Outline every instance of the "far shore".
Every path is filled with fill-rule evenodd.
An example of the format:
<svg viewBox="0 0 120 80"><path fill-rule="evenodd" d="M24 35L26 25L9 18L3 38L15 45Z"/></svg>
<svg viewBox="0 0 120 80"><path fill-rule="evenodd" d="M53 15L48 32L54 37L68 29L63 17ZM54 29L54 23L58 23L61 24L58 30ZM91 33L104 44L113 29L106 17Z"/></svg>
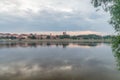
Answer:
<svg viewBox="0 0 120 80"><path fill-rule="evenodd" d="M75 42L75 43L80 42L102 42L100 43L104 42L103 43L107 42L105 43L109 42L109 43L113 40L108 39L104 40L105 39L96 40L98 39L86 40L88 39L81 40L67 39L44 39L40 40L34 39L36 40L30 39L29 40L27 39L25 40L0 40L0 42L72 42L70 43Z"/></svg>

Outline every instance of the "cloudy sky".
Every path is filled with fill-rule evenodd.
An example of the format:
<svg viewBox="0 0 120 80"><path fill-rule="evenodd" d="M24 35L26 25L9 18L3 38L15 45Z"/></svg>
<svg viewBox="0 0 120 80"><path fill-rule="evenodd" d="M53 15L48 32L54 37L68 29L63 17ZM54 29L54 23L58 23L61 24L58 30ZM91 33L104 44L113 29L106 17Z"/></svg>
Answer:
<svg viewBox="0 0 120 80"><path fill-rule="evenodd" d="M100 11L96 11L96 9L91 5L90 0L0 0L0 32L31 32L50 31L89 31L107 33L112 33L114 32L112 26L111 27L108 23L109 19L109 14L101 10Z"/></svg>

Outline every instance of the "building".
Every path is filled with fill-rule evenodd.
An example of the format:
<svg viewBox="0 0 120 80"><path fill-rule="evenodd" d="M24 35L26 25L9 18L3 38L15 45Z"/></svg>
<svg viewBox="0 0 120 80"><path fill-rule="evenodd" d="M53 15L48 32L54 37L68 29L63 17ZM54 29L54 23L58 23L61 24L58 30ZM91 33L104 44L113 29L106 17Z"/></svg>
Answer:
<svg viewBox="0 0 120 80"><path fill-rule="evenodd" d="M67 33L65 32L63 32L63 35L67 35Z"/></svg>

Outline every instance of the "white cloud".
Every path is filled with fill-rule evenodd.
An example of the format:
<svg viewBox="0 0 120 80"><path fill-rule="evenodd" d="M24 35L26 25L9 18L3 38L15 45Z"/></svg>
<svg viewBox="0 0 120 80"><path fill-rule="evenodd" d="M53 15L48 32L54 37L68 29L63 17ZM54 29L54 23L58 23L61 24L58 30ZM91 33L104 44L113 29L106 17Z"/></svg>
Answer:
<svg viewBox="0 0 120 80"><path fill-rule="evenodd" d="M108 26L107 20L109 19L109 15L106 13L102 11L96 12L89 0L0 0L0 25L5 27L3 28L2 26L3 32L8 26L13 26L14 28L19 27L17 31L21 31L25 30L32 31L32 28L34 31L38 30L53 30L51 31L58 30L66 30L64 29L71 30L90 30L102 32L106 32L106 31L111 32L112 30L112 29L109 24ZM102 29L104 25L107 26L105 27L107 28L102 31ZM38 28L36 29L34 30L34 28Z"/></svg>
<svg viewBox="0 0 120 80"><path fill-rule="evenodd" d="M25 13L28 11L34 13L40 13L42 11L46 10L50 10L58 12L73 12L74 14L74 10L76 13L76 11L81 13L82 14L87 14L87 15L94 11L94 10L91 4L90 5L90 0L63 0L65 1L61 0L45 0L47 1L43 0L5 0L3 1L4 0L0 1L0 5L1 11L0 11L1 13L10 12L9 14L14 14L12 13L16 14L21 13L22 16L24 12Z"/></svg>

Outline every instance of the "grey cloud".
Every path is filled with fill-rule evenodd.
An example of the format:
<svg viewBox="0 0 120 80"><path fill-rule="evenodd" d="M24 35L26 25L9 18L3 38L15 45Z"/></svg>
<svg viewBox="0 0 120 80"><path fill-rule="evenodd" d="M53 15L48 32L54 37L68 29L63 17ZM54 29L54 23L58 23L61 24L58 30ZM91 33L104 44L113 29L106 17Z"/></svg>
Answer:
<svg viewBox="0 0 120 80"><path fill-rule="evenodd" d="M111 26L107 23L107 21L109 18L108 14L105 14L105 13L101 11L102 12L95 12L95 9L91 7L90 3L88 5L88 2L83 0L81 2L83 2L83 5L79 0L76 1L76 2L72 0L69 1L70 4L65 6L68 2L68 0L62 1L57 0L59 1L52 0L45 3L41 0L40 1L36 0L36 2L40 2L44 4L47 4L47 6L45 6L39 7L41 6L36 3L37 7L35 5L34 8L31 8L29 4L27 8L25 5L21 7L26 8L24 9L20 9L21 5L24 5L21 3L25 1L21 1L17 0L17 1L12 0L11 2L8 2L8 5L12 3L13 4L20 4L12 9L14 10L7 11L11 13L0 12L0 31L3 32L25 32L42 31L62 31L66 30L71 31L84 31L88 30L102 32L111 32L113 31ZM84 7L86 4L88 8L89 6L88 10L84 10L84 9L88 9ZM37 12L34 12L34 9L36 9L38 8ZM80 3L82 5L77 5ZM6 0L7 3L8 0ZM83 10L82 8L80 7L83 7ZM91 0L87 0L89 1ZM7 5L6 3L5 5Z"/></svg>

